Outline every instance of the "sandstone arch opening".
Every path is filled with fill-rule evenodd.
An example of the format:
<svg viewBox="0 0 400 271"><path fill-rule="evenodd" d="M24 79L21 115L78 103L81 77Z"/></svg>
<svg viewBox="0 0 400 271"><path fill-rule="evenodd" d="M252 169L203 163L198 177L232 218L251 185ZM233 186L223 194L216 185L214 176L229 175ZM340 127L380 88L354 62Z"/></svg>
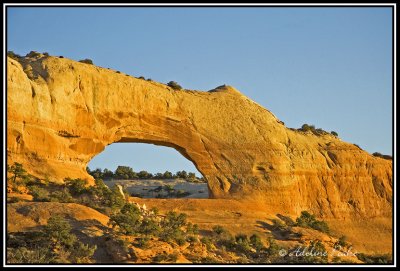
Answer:
<svg viewBox="0 0 400 271"><path fill-rule="evenodd" d="M103 179L106 185L112 187L117 184L121 185L131 196L143 198L209 198L210 194L206 180L190 159L176 147L164 146L152 143L144 142L133 142L121 141L109 145L89 162L87 170L93 177Z"/></svg>

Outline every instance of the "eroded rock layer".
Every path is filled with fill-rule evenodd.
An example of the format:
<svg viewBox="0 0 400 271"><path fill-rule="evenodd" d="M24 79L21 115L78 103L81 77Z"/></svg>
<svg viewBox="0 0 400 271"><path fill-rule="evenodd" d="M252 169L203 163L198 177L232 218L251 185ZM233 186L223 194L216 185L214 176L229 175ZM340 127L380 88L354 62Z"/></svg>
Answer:
<svg viewBox="0 0 400 271"><path fill-rule="evenodd" d="M302 210L310 210L323 216L340 218L354 215L369 216L390 216L392 208L392 162L372 155L331 135L318 136L289 129L270 112L229 86L223 86L207 92L183 90L175 90L163 84L136 78L111 70L56 57L37 56L16 61L8 57L7 84L7 151L8 163L20 162L35 176L61 181L66 177L92 179L85 170L90 160L108 145L117 142L141 142L173 147L192 162L207 180L211 196L215 198L233 198L257 202L287 213L298 213Z"/></svg>

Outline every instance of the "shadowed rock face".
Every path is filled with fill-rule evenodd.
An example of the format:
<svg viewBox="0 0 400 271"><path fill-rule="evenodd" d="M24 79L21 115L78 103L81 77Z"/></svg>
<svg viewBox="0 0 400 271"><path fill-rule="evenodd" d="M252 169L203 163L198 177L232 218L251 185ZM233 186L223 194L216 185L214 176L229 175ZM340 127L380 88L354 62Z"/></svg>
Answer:
<svg viewBox="0 0 400 271"><path fill-rule="evenodd" d="M392 162L371 155L352 144L346 143L331 135L317 136L290 130L269 111L252 101L231 86L222 86L208 92L180 90L176 91L163 84L134 78L114 71L66 59L40 56L36 58L26 58L18 62L8 58L7 105L7 151L8 163L22 162L29 172L37 176L62 181L64 177L92 179L85 170L89 161L109 144L117 142L140 142L173 147L192 162L208 181L211 198L234 198L256 202L287 213L298 213L302 210L310 210L323 216L340 218L354 215L369 216L390 216L392 208Z"/></svg>

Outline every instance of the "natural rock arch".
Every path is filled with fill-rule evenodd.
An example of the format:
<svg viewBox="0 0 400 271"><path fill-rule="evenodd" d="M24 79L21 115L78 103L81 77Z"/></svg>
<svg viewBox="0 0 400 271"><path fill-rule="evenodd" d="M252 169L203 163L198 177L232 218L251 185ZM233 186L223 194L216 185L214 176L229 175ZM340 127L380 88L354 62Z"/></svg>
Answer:
<svg viewBox="0 0 400 271"><path fill-rule="evenodd" d="M392 188L392 162L374 157L352 144L346 143L331 135L317 136L289 129L270 112L246 97L232 87L222 86L209 92L174 90L164 84L139 79L109 70L65 59L40 57L26 58L18 62L8 58L7 105L7 151L8 163L16 161L24 164L30 172L40 177L47 177L60 181L65 177L89 177L85 170L87 164L93 156L102 151L106 145L119 141L149 143L173 147L194 163L207 180L211 196L215 198L232 198L251 201L290 213L297 213L301 210L307 209L328 216L340 217L355 214L370 216L391 214Z"/></svg>

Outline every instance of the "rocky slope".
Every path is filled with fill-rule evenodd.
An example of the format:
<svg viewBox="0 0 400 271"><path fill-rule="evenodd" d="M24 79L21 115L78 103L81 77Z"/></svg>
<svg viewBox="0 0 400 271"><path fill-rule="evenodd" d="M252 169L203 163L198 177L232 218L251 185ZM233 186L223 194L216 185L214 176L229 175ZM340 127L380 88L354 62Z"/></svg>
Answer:
<svg viewBox="0 0 400 271"><path fill-rule="evenodd" d="M111 70L66 59L39 55L18 60L7 59L7 153L8 163L21 162L33 175L61 182L64 177L79 177L91 179L85 170L87 163L108 145L117 142L140 142L173 147L194 163L207 180L211 196L215 198L234 198L251 201L283 213L299 214L301 210L309 210L321 216L337 218L360 216L365 217L382 216L391 217L392 207L392 161L375 157L362 150L331 135L318 136L289 129L270 112L229 86L222 86L208 92L183 90L175 90L161 83L139 79Z"/></svg>

